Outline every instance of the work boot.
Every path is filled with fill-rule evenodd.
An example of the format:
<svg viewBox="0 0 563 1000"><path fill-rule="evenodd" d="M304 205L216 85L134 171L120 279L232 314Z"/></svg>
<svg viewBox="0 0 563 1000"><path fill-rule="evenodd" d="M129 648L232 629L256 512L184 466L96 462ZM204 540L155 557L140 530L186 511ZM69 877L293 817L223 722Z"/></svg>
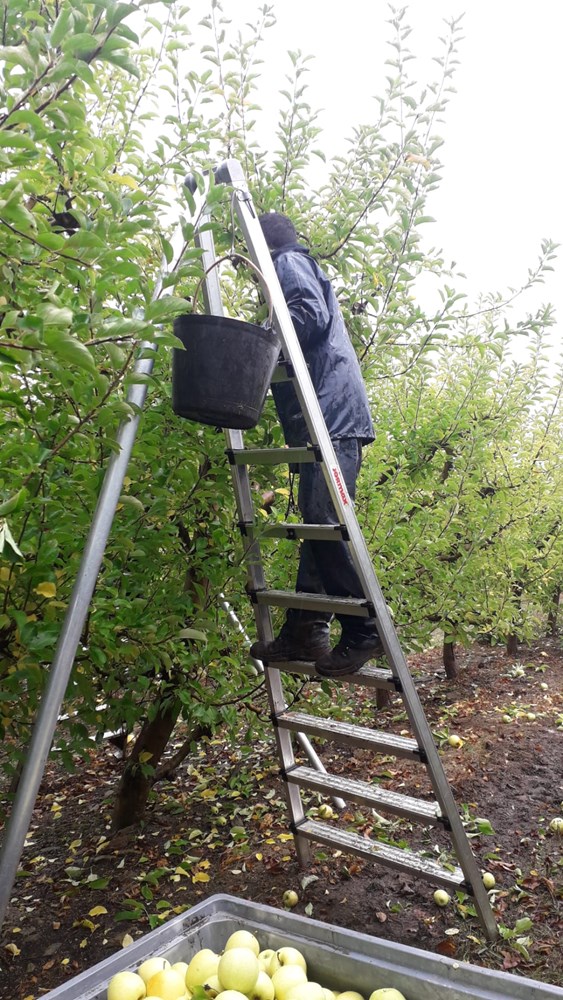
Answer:
<svg viewBox="0 0 563 1000"><path fill-rule="evenodd" d="M328 623L314 622L289 626L285 624L276 638L270 642L259 640L252 644L249 651L252 657L269 663L273 662L296 661L315 662L319 658L331 652Z"/></svg>
<svg viewBox="0 0 563 1000"><path fill-rule="evenodd" d="M371 635L358 637L351 635L343 635L335 647L315 661L316 672L323 677L336 677L357 672L364 664L370 660L384 655L383 646L377 632Z"/></svg>

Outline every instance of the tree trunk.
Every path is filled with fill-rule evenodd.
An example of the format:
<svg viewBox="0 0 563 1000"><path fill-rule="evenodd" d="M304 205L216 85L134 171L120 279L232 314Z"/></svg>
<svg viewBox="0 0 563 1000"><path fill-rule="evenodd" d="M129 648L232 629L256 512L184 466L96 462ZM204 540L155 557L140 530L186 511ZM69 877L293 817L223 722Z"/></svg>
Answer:
<svg viewBox="0 0 563 1000"><path fill-rule="evenodd" d="M112 819L112 828L114 832L139 822L144 816L148 796L153 780L152 769L156 769L176 723L181 707L181 701L168 699L160 704L153 719L145 720L122 775L116 797ZM140 759L142 755L145 763L150 766L151 771L147 771Z"/></svg>
<svg viewBox="0 0 563 1000"><path fill-rule="evenodd" d="M457 676L457 664L455 648L455 643L451 642L443 642L443 664L445 669L446 675L448 679L455 679Z"/></svg>
<svg viewBox="0 0 563 1000"><path fill-rule="evenodd" d="M561 597L561 590L558 585L553 592L551 606L547 620L547 629L546 634L550 637L554 637L557 635L558 613Z"/></svg>
<svg viewBox="0 0 563 1000"><path fill-rule="evenodd" d="M507 654L511 656L517 656L519 647L518 644L518 637L514 634L510 634L507 638L506 646Z"/></svg>
<svg viewBox="0 0 563 1000"><path fill-rule="evenodd" d="M390 705L391 701L391 692L385 689L376 689L376 705L377 709L382 709Z"/></svg>

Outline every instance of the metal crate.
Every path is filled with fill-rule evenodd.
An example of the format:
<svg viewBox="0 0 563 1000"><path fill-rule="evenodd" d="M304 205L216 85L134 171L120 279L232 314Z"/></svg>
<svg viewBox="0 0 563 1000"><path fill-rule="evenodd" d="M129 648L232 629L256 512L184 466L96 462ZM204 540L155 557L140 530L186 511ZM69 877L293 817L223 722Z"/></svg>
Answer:
<svg viewBox="0 0 563 1000"><path fill-rule="evenodd" d="M46 994L43 1000L104 1000L108 981L117 972L126 969L135 971L142 962L154 955L162 955L172 962L189 960L195 952L205 947L220 952L231 932L242 927L250 930L258 937L262 949L292 945L302 951L307 961L309 978L335 990L357 990L367 999L374 990L386 986L393 986L404 994L407 1000L563 1000L563 989L526 978L486 969L413 948L355 932L288 912L225 895L215 895L145 935L126 948Z"/></svg>

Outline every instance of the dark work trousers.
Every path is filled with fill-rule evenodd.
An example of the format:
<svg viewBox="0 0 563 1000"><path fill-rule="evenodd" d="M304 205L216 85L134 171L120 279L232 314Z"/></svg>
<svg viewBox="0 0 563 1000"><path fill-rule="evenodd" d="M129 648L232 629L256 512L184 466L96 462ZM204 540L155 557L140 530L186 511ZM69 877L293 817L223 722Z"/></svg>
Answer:
<svg viewBox="0 0 563 1000"><path fill-rule="evenodd" d="M301 543L300 558L296 587L296 592L324 593L328 595L361 598L365 596L346 543L341 541L323 541L307 539ZM301 463L299 470L298 504L304 523L319 524L339 524L324 476L322 463ZM333 445L339 465L351 499L355 500L356 484L362 461L362 443L356 438L333 439ZM372 636L376 632L375 619L346 615L337 615L344 636L351 636L357 639ZM291 609L287 616L288 625L331 620L331 614Z"/></svg>

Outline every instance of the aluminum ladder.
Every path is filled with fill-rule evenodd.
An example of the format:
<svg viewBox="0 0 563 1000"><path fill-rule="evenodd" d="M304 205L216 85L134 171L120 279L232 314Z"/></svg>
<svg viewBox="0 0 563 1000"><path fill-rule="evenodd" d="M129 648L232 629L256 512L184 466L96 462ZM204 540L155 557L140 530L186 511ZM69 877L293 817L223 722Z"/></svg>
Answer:
<svg viewBox="0 0 563 1000"><path fill-rule="evenodd" d="M233 223L235 215L265 294L271 296L273 323L282 343L282 359L274 379L292 378L312 443L305 448L246 449L241 430L224 430L248 572L248 591L252 599L258 635L267 642L273 638L270 608L294 608L375 617L387 660L386 670L367 663L358 673L334 680L399 693L413 734L407 737L288 709L283 684L284 672L315 676L314 664L301 661L265 666L265 681L298 860L304 867L311 861L311 842L361 857L453 891L462 890L471 896L485 933L491 941L498 935L488 896L385 601L337 461L323 417L240 164L230 158L214 171L215 182L231 186ZM267 589L259 539L269 538L345 540L360 578L365 600ZM257 525L248 467L320 461L337 516L339 525L299 524ZM428 852L402 849L306 816L302 790L338 797L429 827L440 827L448 832L459 867L441 865ZM428 801L296 763L293 735L310 736L349 747L368 748L376 754L417 761L427 771L435 799ZM208 312L223 315L213 236L209 227L210 211L205 205L195 233L206 273L204 291ZM186 186L195 193L195 179L188 176Z"/></svg>

